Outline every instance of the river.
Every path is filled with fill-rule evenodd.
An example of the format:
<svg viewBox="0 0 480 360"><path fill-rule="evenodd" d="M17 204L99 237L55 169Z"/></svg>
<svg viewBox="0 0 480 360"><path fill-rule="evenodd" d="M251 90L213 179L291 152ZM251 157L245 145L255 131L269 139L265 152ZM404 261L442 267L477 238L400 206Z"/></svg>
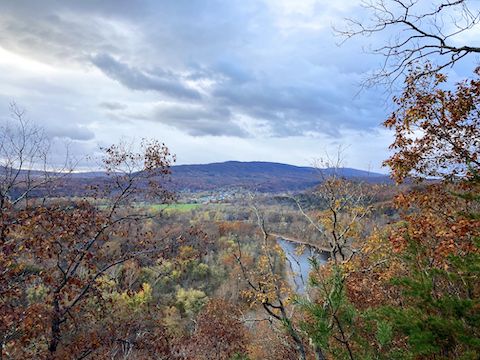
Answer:
<svg viewBox="0 0 480 360"><path fill-rule="evenodd" d="M329 254L326 252L321 252L321 253L309 246L303 246L303 253L298 253L297 249L299 249L302 245L284 239L279 237L277 240L278 244L280 245L286 256L287 274L288 280L295 291L299 294L304 294L308 286L308 279L311 268L310 258L315 257L320 264L323 264L327 262Z"/></svg>

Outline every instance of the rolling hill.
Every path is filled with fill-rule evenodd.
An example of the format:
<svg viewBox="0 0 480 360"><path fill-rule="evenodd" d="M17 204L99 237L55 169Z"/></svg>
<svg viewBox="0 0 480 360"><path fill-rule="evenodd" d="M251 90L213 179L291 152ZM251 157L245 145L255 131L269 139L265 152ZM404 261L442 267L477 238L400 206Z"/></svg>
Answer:
<svg viewBox="0 0 480 360"><path fill-rule="evenodd" d="M327 176L335 171L334 169L319 169L311 167L302 167L278 163L266 162L250 162L228 161L220 163L185 165L172 166L171 170L172 174L165 186L169 189L175 191L198 192L207 191L244 190L273 193L305 190L311 188L320 182L323 176ZM55 173L50 173L50 176L62 178L55 185L47 188L40 187L32 193L39 197L47 191L58 196L82 196L88 193L87 188L107 185L110 179L104 172L95 171L93 172L79 172L67 174ZM375 173L349 168L342 168L336 170L339 175L349 179L355 179L372 183L385 183L390 182L389 177L383 174ZM42 177L41 171L21 171L19 176ZM0 175L5 174L7 169L0 167ZM17 191L22 192L21 187Z"/></svg>
<svg viewBox="0 0 480 360"><path fill-rule="evenodd" d="M189 165L178 165L172 167L172 184L176 190L183 190L196 191L241 188L266 192L298 191L313 187L321 181L322 176L333 173L335 169L318 169L311 167L303 167L271 162L250 162L228 161L220 163ZM389 177L383 174L375 173L349 168L342 168L337 171L339 175L349 179L356 179L364 181L377 183L389 182Z"/></svg>

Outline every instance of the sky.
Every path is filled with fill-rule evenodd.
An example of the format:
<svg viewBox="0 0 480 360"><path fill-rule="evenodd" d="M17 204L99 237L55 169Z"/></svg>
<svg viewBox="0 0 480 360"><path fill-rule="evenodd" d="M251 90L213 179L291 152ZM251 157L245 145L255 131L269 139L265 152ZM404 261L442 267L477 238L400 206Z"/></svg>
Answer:
<svg viewBox="0 0 480 360"><path fill-rule="evenodd" d="M9 117L9 103L14 102L27 111L26 116L44 129L54 145L54 157L59 155L67 143L71 154L79 159L80 166L88 166L84 156L96 153L99 148L123 140L138 142L143 138L155 138L165 143L177 157L178 164L219 162L229 160L252 161L272 161L300 165L308 165L343 146L346 166L383 172L388 171L380 165L388 156L388 146L392 141L392 134L381 127L390 110L388 97L381 88L361 89L360 84L367 74L379 67L382 59L366 53L364 48L379 39L359 38L338 46L341 41L331 27L343 25L344 18L363 16L360 0L161 0L106 0L100 1L17 0L0 2L0 120Z"/></svg>

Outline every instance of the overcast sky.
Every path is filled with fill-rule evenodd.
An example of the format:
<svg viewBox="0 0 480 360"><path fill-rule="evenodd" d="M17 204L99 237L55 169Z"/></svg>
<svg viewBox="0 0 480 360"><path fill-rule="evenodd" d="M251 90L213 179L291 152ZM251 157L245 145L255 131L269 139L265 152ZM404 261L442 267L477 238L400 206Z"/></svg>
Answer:
<svg viewBox="0 0 480 360"><path fill-rule="evenodd" d="M357 0L201 0L140 1L124 0L83 1L16 0L0 2L0 119L8 116L9 103L13 101L27 109L29 118L43 126L51 138L58 142L68 142L73 153L79 157L122 139L156 138L166 143L177 156L178 163L203 163L230 160L256 160L308 165L327 151L334 152L338 145L347 146L346 166L379 171L392 138L380 125L388 112L388 103L381 89L369 89L358 94L360 82L368 72L378 67L383 59L365 54L361 49L376 39L355 39L338 48L339 38L334 36L332 25L341 26L345 17L363 16Z"/></svg>

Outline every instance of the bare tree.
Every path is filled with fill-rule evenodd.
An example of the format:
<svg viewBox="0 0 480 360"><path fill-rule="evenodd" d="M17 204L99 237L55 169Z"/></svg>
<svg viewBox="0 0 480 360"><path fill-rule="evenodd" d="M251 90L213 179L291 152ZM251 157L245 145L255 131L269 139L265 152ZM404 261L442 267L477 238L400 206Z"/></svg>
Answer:
<svg viewBox="0 0 480 360"><path fill-rule="evenodd" d="M372 189L367 189L368 185L360 181L351 181L342 176L343 163L342 148L337 151L335 158L326 154L325 158L317 160L315 166L318 170L320 184L310 193L310 199L316 203L317 207L306 207L297 197L290 197L295 203L301 213L320 235L320 243L307 243L321 251L328 251L332 260L336 262L346 262L358 251L357 246L362 236L360 222L371 212L371 203L375 193Z"/></svg>
<svg viewBox="0 0 480 360"><path fill-rule="evenodd" d="M355 359L347 324L340 314L341 310L340 304L332 299L343 294L344 290L346 275L340 271L342 265L350 261L363 245L362 222L370 212L373 193L366 190L366 185L359 181L349 181L342 176L343 163L342 148L339 148L334 158L326 154L326 158L318 160L316 164L321 182L310 195L317 207L306 207L296 198L292 197L301 213L321 236L322 243L313 245L318 249L328 249L330 256L330 261L324 269L316 257L311 257L312 275L309 280L313 288L317 289L315 302L307 298L299 298L299 304L308 309L317 306L327 320L325 330L330 336L347 351L349 360ZM321 349L317 340L316 349ZM334 276L330 275L329 270L333 272Z"/></svg>
<svg viewBox="0 0 480 360"><path fill-rule="evenodd" d="M42 130L25 118L25 110L21 109L13 102L10 107L11 115L11 119L5 122L0 128L0 217L7 203L11 206L15 206L27 197L34 189L44 185L48 180L44 170L47 165L47 156L49 145Z"/></svg>
<svg viewBox="0 0 480 360"><path fill-rule="evenodd" d="M129 260L154 253L160 254L164 249L163 239L143 230L143 222L160 215L144 207L139 207L137 202L147 200L157 203L165 203L170 197L170 193L164 189L161 183L162 178L169 173L171 158L168 148L163 144L156 141L143 141L142 152L136 153L123 143L103 149L105 156L102 160L109 179L99 198L103 201L101 210L88 203L75 204L75 209L71 211L66 210L63 204L58 207L49 208L46 225L42 227L43 232L40 236L54 241L53 249L56 256L55 267L57 271L49 281L53 286L51 333L49 352L55 353L62 336L61 325L69 319L74 319L76 310L92 291L98 279L111 269ZM57 223L55 219L64 216L66 220L63 226ZM129 243L124 237L134 238L136 243ZM117 242L120 250L110 250ZM79 227L87 229L82 231L72 230ZM95 349L86 344L86 350ZM62 240L56 240L66 232ZM42 215L37 221L42 222Z"/></svg>
<svg viewBox="0 0 480 360"><path fill-rule="evenodd" d="M247 269L244 263L240 241L237 240L238 251L234 256L241 269L242 275L249 286L249 295L251 303L260 303L270 320L277 321L284 327L288 335L293 342L299 359L306 360L307 354L305 346L303 342L301 333L293 321L293 313L294 309L287 306L289 294L285 285L283 278L278 268L278 261L282 258L275 245L276 237L268 232L263 215L256 206L252 206L256 220L262 235L261 252L261 257L258 263L258 267L254 269ZM321 357L318 359L325 359Z"/></svg>
<svg viewBox="0 0 480 360"><path fill-rule="evenodd" d="M418 77L438 72L455 64L468 55L480 53L480 46L458 42L462 35L477 26L480 21L480 9L475 1L463 0L447 0L432 2L428 2L417 0L364 0L362 5L370 15L369 20L348 18L346 28L334 30L343 37L345 41L353 37L362 36L369 36L379 33L392 36L387 44L372 49L373 53L383 55L385 59L382 68L366 81L366 85L381 83L392 84L397 79L408 73L411 68L421 63L429 62L431 66L418 73Z"/></svg>
<svg viewBox="0 0 480 360"><path fill-rule="evenodd" d="M18 303L7 301L11 296L15 298L20 293L31 273L17 263L15 252L23 249L20 239L12 235L13 231L33 218L28 210L33 205L29 202L29 198L37 189L46 188L58 177L67 175L70 169L64 164L60 170L46 171L50 167L48 161L49 143L42 129L37 126L25 116L25 110L13 103L10 106L10 118L0 125L0 285L0 313L2 321L0 321L0 358L2 357L4 344L18 337L22 322L29 316L28 312L22 310Z"/></svg>
<svg viewBox="0 0 480 360"><path fill-rule="evenodd" d="M286 292L285 280L280 270L276 265L279 260L283 261L282 251L276 244L277 238L282 237L300 246L314 249L313 253L327 251L332 261L328 263L326 269L336 268L352 259L362 246L363 233L362 222L370 213L372 199L376 192L368 185L360 181L349 181L342 176L343 164L343 149L339 148L334 157L327 155L322 159L317 161L315 165L318 170L320 183L307 197L311 203L296 197L290 197L306 220L320 235L320 241L287 237L279 235L268 229L264 216L256 206L252 206L258 226L262 233L261 256L257 261L258 265L253 269L248 269L242 256L241 244L237 241L238 250L235 256L245 280L250 288L249 295L250 301L261 305L271 320L283 324L294 345L298 355L302 359L312 352L316 359L325 359L325 349L299 328L295 314L296 306L311 302L309 291L305 295L305 299ZM328 283L330 279L322 279L323 270L315 254L311 259L318 287L325 296L318 299L329 316L329 330L333 336L348 352L353 360L353 353L347 329L338 313L340 309L331 301L331 297L344 289L344 276L340 279L335 289ZM298 302L289 303L288 297L297 298Z"/></svg>
<svg viewBox="0 0 480 360"><path fill-rule="evenodd" d="M107 175L100 187L87 198L80 200L68 198L48 198L48 190L62 176L69 182L68 171L52 171L47 162L48 154L48 142L42 130L26 120L23 111L12 104L13 123L7 124L0 135L0 221L0 359L6 347L11 351L12 347L22 354L18 357L37 357L38 353L21 353L29 350L27 344L37 338L44 347L48 358L63 357L58 352L63 342L69 345L72 357L75 347L78 354L91 354L98 346L98 342L81 336L75 345L77 335L84 320L93 317L85 303L100 301L97 290L99 279L107 273L130 259L142 259L161 254L169 246L165 241L168 235L158 235L145 229L144 222L160 215L140 203L144 201L163 203L171 199L171 194L163 187L165 176L169 174L169 167L173 159L167 147L157 141L146 141L141 144L142 152L135 152L123 144L112 146L103 150L104 155L102 163ZM29 301L29 290L43 288L42 301ZM83 331L91 330L86 320Z"/></svg>

